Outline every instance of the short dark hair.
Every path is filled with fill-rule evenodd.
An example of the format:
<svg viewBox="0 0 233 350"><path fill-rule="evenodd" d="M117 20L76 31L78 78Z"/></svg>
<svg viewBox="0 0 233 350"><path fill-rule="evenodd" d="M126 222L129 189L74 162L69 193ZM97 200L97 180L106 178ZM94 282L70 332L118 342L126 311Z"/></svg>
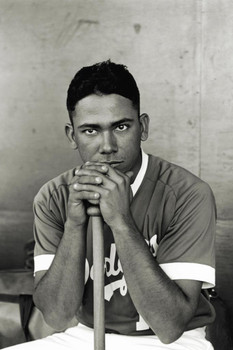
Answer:
<svg viewBox="0 0 233 350"><path fill-rule="evenodd" d="M67 99L66 103L71 123L72 122L73 112L75 111L75 107L79 100L89 95L94 94L100 95L109 94L117 94L129 99L132 101L133 105L139 112L140 108L140 93L134 78L125 65L113 63L109 60L85 67L84 67L76 73L69 86L67 93Z"/></svg>

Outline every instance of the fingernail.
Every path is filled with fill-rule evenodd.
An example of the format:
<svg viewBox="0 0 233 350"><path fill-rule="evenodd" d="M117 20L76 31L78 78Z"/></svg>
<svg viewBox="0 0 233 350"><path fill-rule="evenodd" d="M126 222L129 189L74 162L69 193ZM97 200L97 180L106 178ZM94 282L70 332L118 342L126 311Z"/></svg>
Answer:
<svg viewBox="0 0 233 350"><path fill-rule="evenodd" d="M96 182L100 183L102 180L100 177L97 177L95 178Z"/></svg>
<svg viewBox="0 0 233 350"><path fill-rule="evenodd" d="M99 193L95 193L94 196L95 198L99 198L100 197Z"/></svg>
<svg viewBox="0 0 233 350"><path fill-rule="evenodd" d="M101 170L107 171L108 170L107 166L103 165L101 168L103 169Z"/></svg>
<svg viewBox="0 0 233 350"><path fill-rule="evenodd" d="M75 189L79 188L78 187L78 184L76 182L73 187Z"/></svg>

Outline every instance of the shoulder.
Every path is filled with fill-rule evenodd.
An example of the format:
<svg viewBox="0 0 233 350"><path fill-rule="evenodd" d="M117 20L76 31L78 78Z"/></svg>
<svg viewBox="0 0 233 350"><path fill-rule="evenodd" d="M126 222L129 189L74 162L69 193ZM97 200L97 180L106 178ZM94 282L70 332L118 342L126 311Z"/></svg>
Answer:
<svg viewBox="0 0 233 350"><path fill-rule="evenodd" d="M34 199L34 205L41 203L48 204L50 201L52 197L58 196L62 194L62 193L66 193L68 192L68 188L71 182L74 175L75 168L73 168L61 174L45 183L40 189L36 195Z"/></svg>
<svg viewBox="0 0 233 350"><path fill-rule="evenodd" d="M211 189L209 185L203 180L186 169L180 166L173 163L167 161L161 158L150 155L149 160L148 175L153 182L153 179L161 184L161 186L166 187L168 191L174 195L176 199L183 198L192 195L196 194L202 197L209 197L213 198L213 194Z"/></svg>

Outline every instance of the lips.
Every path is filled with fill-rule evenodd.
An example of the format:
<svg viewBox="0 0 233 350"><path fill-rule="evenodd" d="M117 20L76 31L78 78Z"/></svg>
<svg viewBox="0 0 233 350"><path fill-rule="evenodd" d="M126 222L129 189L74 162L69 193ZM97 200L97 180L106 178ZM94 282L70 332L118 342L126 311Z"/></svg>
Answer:
<svg viewBox="0 0 233 350"><path fill-rule="evenodd" d="M124 162L122 161L124 160L113 160L107 161L109 160L103 160L105 161L101 161L101 163L107 164L113 167L115 167Z"/></svg>

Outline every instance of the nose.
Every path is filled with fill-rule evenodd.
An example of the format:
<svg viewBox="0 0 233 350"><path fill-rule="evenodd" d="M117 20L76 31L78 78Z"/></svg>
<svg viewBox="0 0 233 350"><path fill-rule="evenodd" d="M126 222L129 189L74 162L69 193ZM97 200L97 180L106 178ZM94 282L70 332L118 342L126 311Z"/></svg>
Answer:
<svg viewBox="0 0 233 350"><path fill-rule="evenodd" d="M106 131L102 133L102 138L99 150L101 154L109 154L115 152L117 152L118 148L117 146L117 142L115 137L112 132Z"/></svg>

